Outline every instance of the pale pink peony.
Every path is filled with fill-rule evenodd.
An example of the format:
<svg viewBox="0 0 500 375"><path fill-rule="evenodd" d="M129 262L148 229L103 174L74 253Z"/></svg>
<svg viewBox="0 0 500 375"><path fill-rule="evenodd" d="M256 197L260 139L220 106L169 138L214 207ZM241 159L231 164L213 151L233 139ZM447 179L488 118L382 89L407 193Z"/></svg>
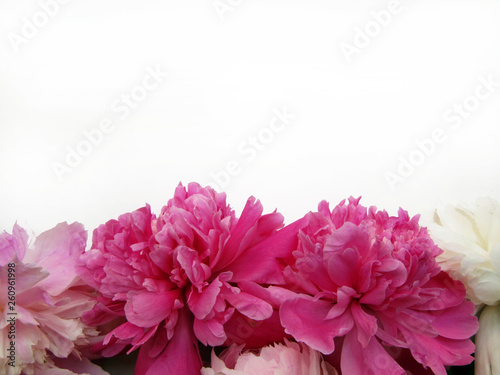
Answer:
<svg viewBox="0 0 500 375"><path fill-rule="evenodd" d="M299 231L297 250L286 260L289 265L285 270L289 288L271 287L275 297L283 301L280 311L281 320L287 332L296 339L325 354L333 353L328 359L343 374L367 374L402 375L419 363L419 374L427 373L428 369L439 375L446 375L445 365L467 365L474 359L470 356L475 347L469 338L476 333L478 326L473 304L465 300L465 288L461 282L452 280L436 263L436 256L442 252L431 240L426 230L418 225L418 216L410 219L407 213L400 208L398 217L389 217L385 211L377 211L375 207L368 209L358 204L360 200L351 198L347 205L343 201L331 211L325 201L320 203L319 212L307 214L309 224Z"/></svg>
<svg viewBox="0 0 500 375"><path fill-rule="evenodd" d="M111 356L127 348L131 351L141 347L135 374L193 374L200 371L201 363L198 351L198 339L205 345L215 346L237 340L239 324L233 324L234 332L227 331L225 327L235 313L253 322L262 321L278 315L271 304L249 292L256 283L269 284L283 281L281 267L276 258L285 254L286 247L281 245L283 238L271 235L282 226L283 218L278 212L262 215L262 205L253 198L249 199L239 219L226 203L225 195L191 182L187 189L181 185L176 188L175 195L162 210L158 219L151 212L149 206L121 216L102 225L94 231L92 249L81 257L80 275L100 292L99 303L84 317L89 323L116 326L106 337L101 347L103 355ZM274 335L280 340L285 334L280 326L281 334Z"/></svg>
<svg viewBox="0 0 500 375"><path fill-rule="evenodd" d="M278 344L260 349L257 354L252 351L247 350L242 353L242 346L233 345L223 353L220 359L212 351L212 368L202 368L201 375L337 375L336 371L329 363L325 362L321 354L302 343L296 343L285 340L285 344Z"/></svg>
<svg viewBox="0 0 500 375"><path fill-rule="evenodd" d="M80 319L83 313L94 305L91 288L84 284L76 273L76 263L80 255L84 252L87 235L82 225L77 223L70 224L62 223L54 228L41 234L32 244L26 231L16 224L13 229L13 234L4 233L0 234L0 348L0 373L10 375L49 375L67 375L82 374L103 375L107 373L80 355L78 346L87 345L91 336L96 334L95 330L85 325ZM12 362L11 351L15 355L14 366L8 365Z"/></svg>

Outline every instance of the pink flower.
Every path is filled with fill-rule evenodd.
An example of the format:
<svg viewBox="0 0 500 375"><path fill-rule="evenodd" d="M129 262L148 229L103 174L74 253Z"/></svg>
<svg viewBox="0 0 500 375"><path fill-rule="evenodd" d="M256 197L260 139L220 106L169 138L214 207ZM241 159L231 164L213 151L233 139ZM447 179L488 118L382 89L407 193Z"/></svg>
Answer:
<svg viewBox="0 0 500 375"><path fill-rule="evenodd" d="M205 345L217 346L229 341L227 336L237 336L237 332L226 332L225 327L235 313L253 321L263 321L273 316L273 305L249 292L257 283L268 284L283 281L281 267L276 258L284 255L285 248L280 244L283 238L271 236L282 224L283 218L277 212L262 216L262 205L253 198L249 199L239 219L226 203L225 195L191 182L187 190L179 184L173 197L163 209L158 218L151 214L149 206L124 215L101 226L94 232L92 249L82 256L80 270L81 276L101 293L99 304L84 317L90 324L118 324L105 338L103 355L113 355L131 346L130 351L141 347L135 374L164 374L167 367L171 374L198 373L201 366L197 344L199 339ZM192 373L184 368L189 362ZM280 339L285 335L281 327Z"/></svg>
<svg viewBox="0 0 500 375"><path fill-rule="evenodd" d="M226 351L220 359L212 351L212 368L203 368L200 375L337 375L336 370L329 364L325 362L321 354L302 343L296 343L285 340L285 344L276 344L273 346L261 348L258 354L247 350L241 354L242 346L233 345Z"/></svg>
<svg viewBox="0 0 500 375"><path fill-rule="evenodd" d="M431 240L426 230L418 226L418 216L410 219L407 213L400 208L398 217L389 217L385 211L376 211L375 206L367 209L358 204L359 200L351 198L346 206L343 201L331 211L325 201L320 203L319 212L307 214L309 224L299 231L297 249L287 261L289 265L285 270L289 290L277 287L270 287L283 302L280 311L281 323L294 338L325 354L333 353L328 359L344 374L404 374L408 368L406 357L421 364L420 373L424 373L422 366L439 375L446 375L445 366L471 363L474 344L468 339L477 332L478 325L473 304L465 300L465 288L461 282L452 280L436 263L436 256L442 252Z"/></svg>
<svg viewBox="0 0 500 375"><path fill-rule="evenodd" d="M80 374L103 375L107 373L80 356L79 346L88 344L90 336L95 335L95 330L85 325L80 319L83 313L93 307L92 290L82 282L76 273L76 261L84 251L87 235L82 225L77 223L72 224L62 223L38 236L33 243L29 242L29 237L25 230L15 224L12 235L4 232L0 236L0 347L3 348L0 354L0 373L11 375L25 374L30 375L59 374L63 375Z"/></svg>

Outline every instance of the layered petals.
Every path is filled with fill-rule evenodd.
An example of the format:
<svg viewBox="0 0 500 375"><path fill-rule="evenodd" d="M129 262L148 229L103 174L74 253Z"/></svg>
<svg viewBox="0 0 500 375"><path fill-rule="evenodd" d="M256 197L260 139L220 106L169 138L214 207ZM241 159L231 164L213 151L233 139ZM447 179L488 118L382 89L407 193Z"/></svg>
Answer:
<svg viewBox="0 0 500 375"><path fill-rule="evenodd" d="M81 358L80 349L88 345L97 333L94 329L82 322L82 314L94 306L93 290L82 282L76 273L76 265L78 257L83 254L86 242L86 232L80 223L61 223L54 228L41 234L33 241L24 229L15 224L12 234L4 233L0 234L0 346L0 373L6 373L10 375L29 374L93 374L97 375L108 374L96 366ZM15 346L14 356L7 349L12 346L13 341Z"/></svg>
<svg viewBox="0 0 500 375"><path fill-rule="evenodd" d="M441 266L451 274L454 278L462 281L466 285L468 295L474 303L478 305L482 304L495 305L500 299L500 203L493 199L484 197L476 200L475 204L468 206L453 206L449 205L436 210L435 223L430 226L431 235L436 242L444 251L438 258Z"/></svg>
<svg viewBox="0 0 500 375"><path fill-rule="evenodd" d="M327 319L328 313L332 307L331 303L324 301L316 301L306 298L297 298L292 300L288 300L284 302L280 310L280 316L282 323L286 328L286 332L290 334L298 341L307 343L310 347L323 353L328 354L332 353L335 348L334 341L335 337L344 335L352 329L354 322L351 314L341 314L338 319Z"/></svg>
<svg viewBox="0 0 500 375"><path fill-rule="evenodd" d="M133 212L122 215L116 220L111 220L94 231L92 249L80 257L80 276L100 292L96 306L85 317L92 321L100 321L115 328L107 332L102 342L102 353L112 354L127 347L129 352L141 346L142 373L154 374L148 368L153 362L144 359L151 355L152 342L156 342L154 353L172 349L171 341L180 334L178 328L181 311L192 324L187 328L194 337L205 345L215 346L224 344L232 333L227 326L235 313L253 323L277 317L277 310L265 298L239 288L239 283L248 282L270 284L276 281L284 282L281 265L278 258L289 252L288 244L296 239L292 231L281 235L279 230L283 225L283 216L275 212L264 215L262 205L253 197L249 198L239 219L226 202L225 194L216 192L210 188L191 183L186 187L178 185L174 195L156 218L148 205ZM280 340L286 335L281 328ZM169 349L164 350L157 342Z"/></svg>
<svg viewBox="0 0 500 375"><path fill-rule="evenodd" d="M258 354L246 351L242 353L242 347L233 345L219 358L212 352L212 368L202 368L201 375L337 375L336 370L330 365L324 361L320 353L310 348L303 344L299 344L285 340L285 344L276 344L272 346L262 348Z"/></svg>
<svg viewBox="0 0 500 375"><path fill-rule="evenodd" d="M461 282L451 279L439 266L436 259L442 251L431 240L426 230L418 225L418 217L410 218L406 212L400 209L397 217L391 217L384 211L378 211L373 207L367 209L359 205L359 199L350 198L348 204L343 201L331 211L325 201L319 204L319 212L308 214L308 225L297 232L298 245L292 257L284 259L288 265L284 273L290 293L284 293L281 288L269 288L281 300L280 319L287 332L294 338L325 354L331 354L335 364L342 373L404 374L407 369L404 361L388 349L394 347L409 352L424 371L430 369L437 374L446 374L445 366L471 363L474 346L470 339L477 331L478 323L474 315L474 305L465 299L465 288Z"/></svg>
<svg viewBox="0 0 500 375"><path fill-rule="evenodd" d="M175 333L164 349L158 354L154 347L156 342L149 341L141 348L135 370L135 375L154 375L158 374L179 375L198 375L202 366L200 355L198 349L197 341L193 333L192 326L193 325L192 318L186 308L179 312L179 319L175 329Z"/></svg>

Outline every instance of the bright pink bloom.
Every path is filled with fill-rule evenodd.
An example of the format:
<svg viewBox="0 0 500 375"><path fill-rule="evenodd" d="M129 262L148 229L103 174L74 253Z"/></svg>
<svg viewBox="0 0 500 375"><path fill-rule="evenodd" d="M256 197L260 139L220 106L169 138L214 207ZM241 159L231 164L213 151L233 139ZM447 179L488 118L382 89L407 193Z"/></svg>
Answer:
<svg viewBox="0 0 500 375"><path fill-rule="evenodd" d="M253 321L264 321L273 315L273 306L238 285L246 285L248 290L258 283L269 284L283 281L281 267L275 257L285 255L283 247L272 241L282 241L270 235L282 226L283 218L277 212L262 216L262 205L253 198L249 199L239 219L226 203L225 195L191 182L187 190L179 184L173 197L163 209L158 218L151 214L149 206L124 215L101 226L94 232L92 249L82 256L81 276L101 292L100 303L84 317L94 324L119 324L104 339L104 355L113 355L131 345L131 351L142 346L135 374L163 374L165 368L169 368L172 374L187 374L184 363L188 363L199 371L201 364L197 348L197 341L213 346L222 345L237 333L226 332L225 326L235 313Z"/></svg>
<svg viewBox="0 0 500 375"><path fill-rule="evenodd" d="M342 201L331 213L326 201L319 204L319 212L308 214L309 224L298 232L299 243L297 249L287 261L289 265L285 270L289 290L277 287L270 288L283 302L280 311L281 320L287 332L296 339L325 354L333 353L329 360L344 374L405 374L408 352L425 368L430 368L435 374L446 375L445 366L469 364L473 359L470 355L475 349L469 338L476 333L478 326L473 304L465 300L465 289L462 283L453 280L437 265L435 257L442 251L431 241L426 229L418 226L418 216L411 219L401 208L398 217L389 217L385 211L376 211L375 207L367 209L358 204L359 200L351 198L346 206Z"/></svg>
<svg viewBox="0 0 500 375"><path fill-rule="evenodd" d="M32 242L25 230L16 224L13 229L13 234L4 233L0 234L0 349L0 373L11 375L25 374L30 375L58 374L63 375L85 374L102 375L107 373L86 359L81 359L79 347L88 344L91 337L98 333L83 323L81 319L82 314L93 307L92 289L85 285L76 274L76 262L85 249L87 234L82 225L77 223L70 224L62 223L42 234ZM12 340L14 344L13 357L9 350ZM14 357L14 366L9 365Z"/></svg>

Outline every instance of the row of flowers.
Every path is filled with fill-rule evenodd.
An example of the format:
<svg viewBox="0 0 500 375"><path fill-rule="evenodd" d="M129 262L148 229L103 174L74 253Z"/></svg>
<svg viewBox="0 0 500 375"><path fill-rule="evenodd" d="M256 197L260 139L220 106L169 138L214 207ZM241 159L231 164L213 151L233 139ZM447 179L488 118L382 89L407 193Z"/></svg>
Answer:
<svg viewBox="0 0 500 375"><path fill-rule="evenodd" d="M396 216L359 204L360 199L350 198L331 209L325 200L312 212L285 227L283 216L276 211L265 215L261 203L251 196L238 219L223 194L191 182L187 187L180 185L158 216L152 213L148 205L95 228L90 249L86 252L87 234L81 223L63 223L35 238L16 224L11 234L0 233L0 375L41 375L108 374L91 361L138 351L135 375L175 374L230 375L259 374L384 374L445 375L448 366L468 365L476 358L476 374L500 374L500 357L495 353L500 343L500 310L496 305L500 297L500 205L489 198L478 201L474 209L448 207L436 213L436 222L429 226L430 233L401 208ZM202 358L201 348L210 349L212 358ZM476 349L471 339L475 335Z"/></svg>

